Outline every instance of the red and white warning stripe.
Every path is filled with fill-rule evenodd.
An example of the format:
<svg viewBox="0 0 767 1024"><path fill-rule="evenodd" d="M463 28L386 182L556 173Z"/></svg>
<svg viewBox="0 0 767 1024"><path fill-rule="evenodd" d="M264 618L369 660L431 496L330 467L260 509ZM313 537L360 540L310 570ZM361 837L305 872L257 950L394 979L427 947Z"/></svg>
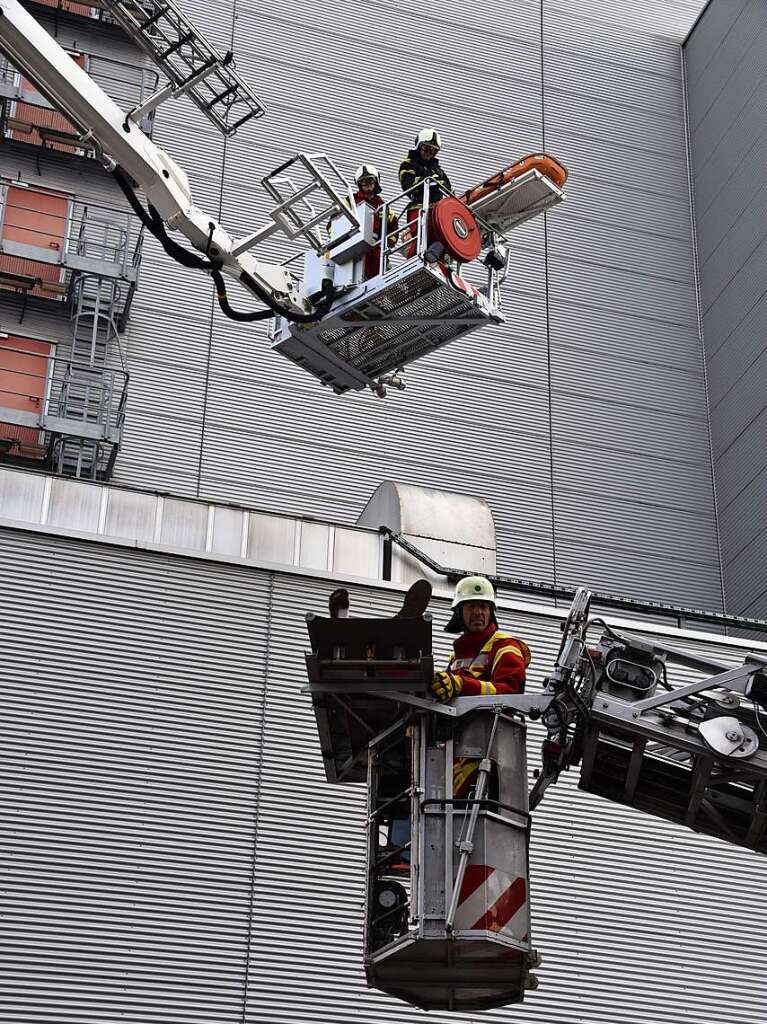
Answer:
<svg viewBox="0 0 767 1024"><path fill-rule="evenodd" d="M482 930L505 934L525 942L528 934L527 896L526 880L523 876L513 877L488 865L468 865L461 889L454 927L458 930Z"/></svg>

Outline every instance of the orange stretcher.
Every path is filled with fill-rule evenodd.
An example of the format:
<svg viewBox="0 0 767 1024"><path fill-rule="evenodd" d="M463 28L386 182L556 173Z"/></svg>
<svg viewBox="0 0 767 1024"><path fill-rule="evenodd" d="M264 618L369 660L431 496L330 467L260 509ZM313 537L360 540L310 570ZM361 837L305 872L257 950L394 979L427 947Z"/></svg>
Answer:
<svg viewBox="0 0 767 1024"><path fill-rule="evenodd" d="M468 191L459 197L465 204L470 206L488 196L510 182L521 177L531 170L536 170L541 174L548 178L560 189L564 186L568 175L567 169L553 157L547 154L529 154L522 158Z"/></svg>
<svg viewBox="0 0 767 1024"><path fill-rule="evenodd" d="M564 198L562 190L568 176L566 167L549 154L536 153L525 156L464 193L459 199L484 221L497 230L504 231L535 216Z"/></svg>

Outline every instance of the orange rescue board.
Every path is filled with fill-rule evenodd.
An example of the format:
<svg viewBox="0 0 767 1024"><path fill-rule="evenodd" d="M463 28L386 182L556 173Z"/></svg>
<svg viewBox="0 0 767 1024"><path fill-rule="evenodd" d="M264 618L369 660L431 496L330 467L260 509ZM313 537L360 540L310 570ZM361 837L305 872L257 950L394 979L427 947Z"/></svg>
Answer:
<svg viewBox="0 0 767 1024"><path fill-rule="evenodd" d="M459 197L463 203L470 206L501 188L509 182L531 170L536 170L541 174L550 179L558 188L562 188L566 181L568 173L566 168L554 158L547 154L530 154L505 168Z"/></svg>

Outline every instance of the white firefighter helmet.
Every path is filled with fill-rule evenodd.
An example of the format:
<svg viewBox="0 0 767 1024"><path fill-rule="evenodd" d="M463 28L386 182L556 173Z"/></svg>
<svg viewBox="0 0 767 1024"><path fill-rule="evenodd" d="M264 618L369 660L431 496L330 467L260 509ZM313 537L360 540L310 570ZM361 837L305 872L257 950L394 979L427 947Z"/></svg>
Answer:
<svg viewBox="0 0 767 1024"><path fill-rule="evenodd" d="M470 576L460 580L456 586L452 603L453 615L445 627L445 632L459 633L463 631L463 623L461 605L471 601L490 603L492 609L491 618L495 622L496 595L491 582L483 576Z"/></svg>
<svg viewBox="0 0 767 1024"><path fill-rule="evenodd" d="M437 131L429 128L421 130L416 137L415 142L416 149L422 145L427 144L432 146L437 150L442 149L442 142L441 137Z"/></svg>
<svg viewBox="0 0 767 1024"><path fill-rule="evenodd" d="M372 165L365 165L363 164L358 167L355 172L354 179L355 183L359 186L362 180L366 178L371 178L375 181L376 185L380 187L380 175L376 167Z"/></svg>

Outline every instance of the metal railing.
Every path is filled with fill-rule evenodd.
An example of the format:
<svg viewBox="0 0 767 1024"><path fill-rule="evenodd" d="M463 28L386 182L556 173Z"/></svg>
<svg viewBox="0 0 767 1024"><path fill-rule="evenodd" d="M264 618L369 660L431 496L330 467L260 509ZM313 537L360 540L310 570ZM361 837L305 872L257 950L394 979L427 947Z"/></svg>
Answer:
<svg viewBox="0 0 767 1024"><path fill-rule="evenodd" d="M31 7L40 9L38 13L42 16L49 13L56 21L60 15L97 21L107 25L114 26L118 24L104 8L102 0L95 0L91 3L84 3L79 0L27 0Z"/></svg>
<svg viewBox="0 0 767 1024"><path fill-rule="evenodd" d="M75 15L95 20L100 17L99 5L95 4L93 5L72 0L32 0L34 6L50 9L55 13L61 13Z"/></svg>
<svg viewBox="0 0 767 1024"><path fill-rule="evenodd" d="M48 102L32 83L25 79L7 58L0 56L0 137L48 150L83 156L95 157L98 148L91 142L83 142L79 139L80 129ZM89 75L118 105L127 110L140 104L156 90L159 79L158 73L153 69L94 54L82 54L85 69ZM151 135L154 112L150 112L139 124L143 131Z"/></svg>
<svg viewBox="0 0 767 1024"><path fill-rule="evenodd" d="M93 366L15 346L10 342L0 345L0 451L7 456L36 457L31 448L48 452L53 441L63 438L118 446L124 421L127 396L128 375L125 371Z"/></svg>
<svg viewBox="0 0 767 1024"><path fill-rule="evenodd" d="M433 205L430 200L430 190L436 180L431 178L419 183L387 200L376 212L380 214L382 228L387 225L392 214L397 224L396 230L387 232L385 242L379 249L380 258L379 273L386 273L395 257L409 259L426 256L430 244L429 231L430 210ZM508 274L509 266L509 257L507 252L505 266L501 269L485 263L461 264L461 275L466 267L471 265L473 272L471 276L494 306L500 306L500 287ZM497 232L478 215L472 214L482 229L483 249L491 249L499 242L509 243L509 239ZM440 183L442 194L461 200L453 192ZM415 208L414 203L420 203L420 208Z"/></svg>
<svg viewBox="0 0 767 1024"><path fill-rule="evenodd" d="M0 288L4 278L23 277L32 282L28 293L33 296L61 300L70 296L72 283L79 273L124 281L127 286L121 291L123 305L127 306L138 275L144 226L126 211L110 206L25 187L14 181L0 190ZM120 317L123 310L117 309L113 315Z"/></svg>

